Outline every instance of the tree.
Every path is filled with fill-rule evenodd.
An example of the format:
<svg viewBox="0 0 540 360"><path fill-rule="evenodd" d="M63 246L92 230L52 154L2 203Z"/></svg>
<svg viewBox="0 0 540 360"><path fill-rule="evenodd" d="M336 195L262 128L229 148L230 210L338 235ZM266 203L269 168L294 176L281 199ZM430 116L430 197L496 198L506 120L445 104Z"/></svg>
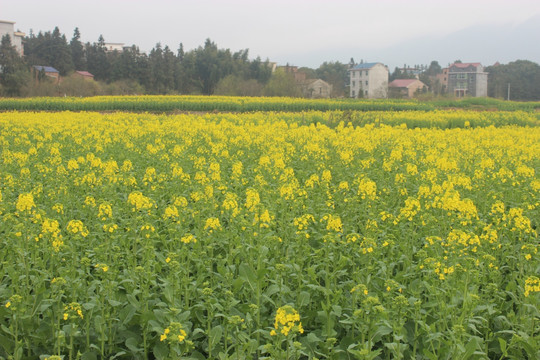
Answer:
<svg viewBox="0 0 540 360"><path fill-rule="evenodd" d="M51 66L57 69L63 77L74 69L72 57L71 49L67 42L65 35L61 35L59 28L56 26L52 32L39 32L38 36L32 35L25 39L25 55L27 60L30 65L40 65Z"/></svg>
<svg viewBox="0 0 540 360"><path fill-rule="evenodd" d="M510 86L510 99L526 101L533 100L540 101L540 66L536 63L526 60L517 60L504 65L495 65L484 68L488 73L488 96L493 97L504 98L508 98L508 86Z"/></svg>
<svg viewBox="0 0 540 360"><path fill-rule="evenodd" d="M393 73L390 75L389 80L390 82L397 79L414 79L417 77L413 74L409 73L406 71L402 72L398 67L396 67Z"/></svg>
<svg viewBox="0 0 540 360"><path fill-rule="evenodd" d="M266 96L278 96L301 97L301 91L299 87L298 87L292 74L287 73L281 69L276 70L263 90L263 94Z"/></svg>
<svg viewBox="0 0 540 360"><path fill-rule="evenodd" d="M435 76L438 74L442 73L442 68L436 60L432 61L426 71L424 71L424 74L428 76Z"/></svg>
<svg viewBox="0 0 540 360"><path fill-rule="evenodd" d="M107 56L105 45L105 41L102 35L100 35L97 43L89 44L88 42L85 47L87 58L87 67L89 72L93 74L96 80L101 80L108 81L110 78L110 71L111 65Z"/></svg>
<svg viewBox="0 0 540 360"><path fill-rule="evenodd" d="M238 96L261 96L262 94L263 85L254 79L250 79L246 80L239 76L235 75L230 75L220 80L216 87L215 94L219 95Z"/></svg>
<svg viewBox="0 0 540 360"><path fill-rule="evenodd" d="M51 66L55 67L59 71L60 75L64 76L73 71L74 67L73 63L72 58L71 50L67 42L65 35L61 34L59 28L55 27L52 34L52 45L51 54L52 52Z"/></svg>
<svg viewBox="0 0 540 360"><path fill-rule="evenodd" d="M345 96L346 86L349 80L348 66L339 62L325 62L320 65L318 69L316 69L316 76L332 85L332 97L340 97Z"/></svg>
<svg viewBox="0 0 540 360"><path fill-rule="evenodd" d="M2 88L2 93L8 96L20 96L22 88L29 80L30 76L22 58L18 54L16 48L12 45L10 36L7 34L2 37L0 45L0 84Z"/></svg>
<svg viewBox="0 0 540 360"><path fill-rule="evenodd" d="M75 28L74 33L69 45L71 52L72 60L75 70L86 70L86 60L84 51L84 47L80 40L81 35L78 28Z"/></svg>

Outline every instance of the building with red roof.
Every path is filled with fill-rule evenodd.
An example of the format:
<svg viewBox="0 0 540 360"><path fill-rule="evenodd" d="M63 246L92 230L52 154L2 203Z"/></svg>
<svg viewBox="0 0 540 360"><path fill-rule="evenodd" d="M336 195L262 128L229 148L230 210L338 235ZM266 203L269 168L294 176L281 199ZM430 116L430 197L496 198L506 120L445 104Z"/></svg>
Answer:
<svg viewBox="0 0 540 360"><path fill-rule="evenodd" d="M487 97L487 91L488 73L484 71L483 66L479 63L454 63L448 67L448 84L447 88L449 93L457 97L463 97L467 96L476 97Z"/></svg>
<svg viewBox="0 0 540 360"><path fill-rule="evenodd" d="M416 92L420 91L427 87L423 82L417 79L397 79L388 84L389 90L389 96L396 98L412 98Z"/></svg>
<svg viewBox="0 0 540 360"><path fill-rule="evenodd" d="M80 77L86 80L93 80L95 76L87 71L75 71L74 75L78 77Z"/></svg>

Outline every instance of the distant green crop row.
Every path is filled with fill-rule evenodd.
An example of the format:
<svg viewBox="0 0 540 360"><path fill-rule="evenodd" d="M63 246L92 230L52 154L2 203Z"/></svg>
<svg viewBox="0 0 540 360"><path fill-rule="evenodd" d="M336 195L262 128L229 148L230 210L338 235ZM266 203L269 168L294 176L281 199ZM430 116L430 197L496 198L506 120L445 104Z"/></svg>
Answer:
<svg viewBox="0 0 540 360"><path fill-rule="evenodd" d="M101 96L97 97L80 98L70 97L14 98L0 99L0 111L16 110L21 111L124 111L146 112L202 111L207 112L217 111L232 112L277 111L305 111L314 110L318 111L343 110L374 111L374 110L387 111L429 110L433 107L428 104L415 101L391 100L322 99L279 98L273 97L236 97L214 96Z"/></svg>
<svg viewBox="0 0 540 360"><path fill-rule="evenodd" d="M435 108L461 108L487 110L496 110L513 111L517 110L530 111L540 110L540 101L532 102L527 102L507 101L491 98L467 98L458 100L453 99L443 100L437 100L430 102Z"/></svg>
<svg viewBox="0 0 540 360"><path fill-rule="evenodd" d="M534 111L540 108L540 102L513 102L484 98L470 98L462 100L439 100L428 102L422 102L414 100L406 100L384 99L380 100L360 99L316 99L265 97L194 96L103 96L82 98L72 97L11 98L0 99L0 111L119 111L142 112L173 112L177 111L228 112L281 111L293 112L308 111L418 111L451 108L476 109L474 110Z"/></svg>

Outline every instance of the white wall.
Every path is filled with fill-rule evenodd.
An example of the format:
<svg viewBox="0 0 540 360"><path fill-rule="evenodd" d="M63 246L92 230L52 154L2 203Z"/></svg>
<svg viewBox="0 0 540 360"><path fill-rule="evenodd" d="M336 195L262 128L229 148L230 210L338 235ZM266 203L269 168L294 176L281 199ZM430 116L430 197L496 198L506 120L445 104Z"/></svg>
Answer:
<svg viewBox="0 0 540 360"><path fill-rule="evenodd" d="M24 36L24 34L20 33L17 34L22 34L22 36L16 36L14 30L14 24L13 22L3 21L0 20L0 39L6 34L10 36L11 44L15 46L18 52L22 57L23 53L23 50L22 39Z"/></svg>
<svg viewBox="0 0 540 360"><path fill-rule="evenodd" d="M388 92L388 78L389 74L387 69L382 63L378 63L368 69L360 69L350 70L349 74L350 78L350 97L379 98L387 98ZM364 93L367 89L367 95ZM361 91L362 95L358 96Z"/></svg>

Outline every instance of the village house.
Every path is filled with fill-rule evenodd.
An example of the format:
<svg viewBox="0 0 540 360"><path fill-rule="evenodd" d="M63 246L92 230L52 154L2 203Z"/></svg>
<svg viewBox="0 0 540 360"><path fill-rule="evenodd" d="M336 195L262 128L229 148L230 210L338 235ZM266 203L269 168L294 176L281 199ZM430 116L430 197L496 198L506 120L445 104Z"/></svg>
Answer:
<svg viewBox="0 0 540 360"><path fill-rule="evenodd" d="M77 77L84 78L82 79L87 80L91 81L94 80L94 75L90 73L87 71L75 71L73 75Z"/></svg>
<svg viewBox="0 0 540 360"><path fill-rule="evenodd" d="M355 66L348 70L350 78L350 97L355 98L386 98L388 93L388 81L389 73L387 67L381 63L362 63Z"/></svg>
<svg viewBox="0 0 540 360"><path fill-rule="evenodd" d="M60 79L59 72L59 71L52 67L48 66L44 66L34 65L33 68L34 77L36 80L39 78L40 74L42 74L53 79L55 81L54 82L58 83Z"/></svg>
<svg viewBox="0 0 540 360"><path fill-rule="evenodd" d="M24 56L23 39L26 35L25 33L14 30L14 26L15 22L9 21L0 20L0 38L6 35L10 36L11 43L16 49L20 56Z"/></svg>
<svg viewBox="0 0 540 360"><path fill-rule="evenodd" d="M302 92L302 96L308 98L327 98L331 97L333 86L326 82L321 79L308 79L305 72L299 70L297 66L285 65L287 66L280 66L279 69L283 69L286 73L291 74L294 78L295 82L300 88Z"/></svg>
<svg viewBox="0 0 540 360"><path fill-rule="evenodd" d="M389 90L389 96L395 98L413 98L416 92L423 90L426 86L423 82L417 79L397 79L388 84Z"/></svg>
<svg viewBox="0 0 540 360"><path fill-rule="evenodd" d="M476 97L486 97L487 93L488 73L483 71L483 66L479 63L454 63L448 67L448 75L447 92L457 97L463 97L467 96Z"/></svg>
<svg viewBox="0 0 540 360"><path fill-rule="evenodd" d="M300 83L299 84L301 88L303 96L307 98L327 98L331 97L332 89L333 91L333 86L326 82L321 79L307 79Z"/></svg>

